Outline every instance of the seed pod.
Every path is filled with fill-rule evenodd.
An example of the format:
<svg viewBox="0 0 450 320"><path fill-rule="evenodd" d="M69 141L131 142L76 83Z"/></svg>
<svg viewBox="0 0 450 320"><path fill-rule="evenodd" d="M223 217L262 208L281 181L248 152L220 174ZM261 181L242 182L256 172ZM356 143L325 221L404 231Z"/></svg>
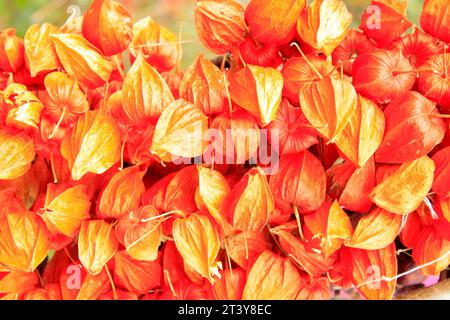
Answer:
<svg viewBox="0 0 450 320"><path fill-rule="evenodd" d="M357 57L362 54L369 52L374 51L376 47L374 43L368 39L366 35L356 30L351 29L347 34L343 41L339 45L332 53L333 64L338 65L342 63L344 73L351 77L353 64Z"/></svg>
<svg viewBox="0 0 450 320"><path fill-rule="evenodd" d="M418 237L421 232L425 227L421 220L419 215L416 210L415 212L409 214L407 220L400 233L399 238L403 244L408 248L414 248L417 242Z"/></svg>
<svg viewBox="0 0 450 320"><path fill-rule="evenodd" d="M326 177L321 162L307 150L300 153L290 155L286 155L280 158L279 171L270 177L270 186L275 197L298 207L300 213L308 213L317 210L322 204L325 198L326 186Z"/></svg>
<svg viewBox="0 0 450 320"><path fill-rule="evenodd" d="M363 213L367 213L371 208L373 204L370 198L370 193L376 184L375 171L375 163L372 157L367 161L365 165L359 168L355 167L351 162L345 162L341 164L334 165L326 171L328 182L328 194L335 199L337 199L340 205L347 210Z"/></svg>
<svg viewBox="0 0 450 320"><path fill-rule="evenodd" d="M373 250L382 249L394 242L401 229L402 219L401 215L394 214L377 207L368 214L363 216L359 221L351 239L346 245L350 247L358 248L368 250Z"/></svg>
<svg viewBox="0 0 450 320"><path fill-rule="evenodd" d="M207 132L208 121L208 117L204 114L192 104L183 99L179 99L170 104L162 113L156 125L151 148L151 152L159 157L163 161L170 162L177 157L195 157L201 155L205 149L207 142L203 135Z"/></svg>
<svg viewBox="0 0 450 320"><path fill-rule="evenodd" d="M321 207L313 213L304 216L305 226L312 232L314 238L320 239L320 248L325 258L328 258L341 248L345 240L349 240L352 236L353 230L351 222L345 211L341 208L336 200L334 201L325 201Z"/></svg>
<svg viewBox="0 0 450 320"><path fill-rule="evenodd" d="M122 107L126 117L126 122L134 126L146 126L150 121L154 122L160 116L164 109L168 107L174 100L170 89L159 73L149 64L145 60L142 54L139 54L137 58L125 77L122 90Z"/></svg>
<svg viewBox="0 0 450 320"><path fill-rule="evenodd" d="M217 230L208 217L194 213L188 217L176 219L173 225L173 235L176 246L179 252L187 264L202 276L207 279L214 284L213 274L217 274L219 265L216 260L219 250L219 238Z"/></svg>
<svg viewBox="0 0 450 320"><path fill-rule="evenodd" d="M209 155L214 162L219 163L232 163L241 164L253 157L257 155L260 139L260 131L257 123L255 119L243 110L238 110L231 113L223 113L214 118L210 126L209 135L211 142L210 148L205 151L205 156Z"/></svg>
<svg viewBox="0 0 450 320"><path fill-rule="evenodd" d="M279 53L279 46L271 43L262 43L258 42L251 37L247 37L239 46L239 53L243 60L246 64L257 65L263 67L271 67L275 68L279 66L283 61Z"/></svg>
<svg viewBox="0 0 450 320"><path fill-rule="evenodd" d="M434 176L435 166L432 160L428 156L424 156L416 160L404 163L374 188L371 193L371 200L380 207L390 212L398 214L407 214L412 212L418 208L431 188Z"/></svg>
<svg viewBox="0 0 450 320"><path fill-rule="evenodd" d="M306 118L324 138L334 142L346 127L355 112L357 105L357 95L355 89L350 82L340 79L336 80L330 77L327 77L316 82L304 85L300 91L299 99L301 108Z"/></svg>
<svg viewBox="0 0 450 320"><path fill-rule="evenodd" d="M443 198L450 198L450 147L447 147L437 152L431 157L434 162L436 167L435 175L432 188L434 192Z"/></svg>
<svg viewBox="0 0 450 320"><path fill-rule="evenodd" d="M33 212L26 211L24 212L10 213L0 219L0 264L6 268L6 270L15 271L33 272L45 258L50 250L49 245L49 234L43 221Z"/></svg>
<svg viewBox="0 0 450 320"><path fill-rule="evenodd" d="M224 81L224 77L222 71L211 62L203 55L199 55L191 66L186 71L181 82L179 90L180 92L180 97L192 102L196 107L202 110L207 115L220 113L224 111L226 88L227 85Z"/></svg>
<svg viewBox="0 0 450 320"><path fill-rule="evenodd" d="M377 14L379 14L379 21L375 21L380 25L374 25L373 12L369 10L365 11L362 17L360 28L368 37L376 41L380 47L385 47L397 39L408 29L412 26L412 23L407 19L406 10L408 4L407 0L371 0L371 6L378 8Z"/></svg>
<svg viewBox="0 0 450 320"><path fill-rule="evenodd" d="M140 171L138 167L133 167L124 168L125 169L114 174L100 194L98 202L98 216L102 218L119 218L124 214L135 209L140 205L141 197L145 190L145 187L142 179L145 173Z"/></svg>
<svg viewBox="0 0 450 320"><path fill-rule="evenodd" d="M100 174L106 171L119 161L120 157L120 132L119 128L112 117L100 111L96 110L87 112L80 117L65 137L60 148L63 158L67 160L72 175L72 179L77 180L81 179L86 173L90 172Z"/></svg>
<svg viewBox="0 0 450 320"><path fill-rule="evenodd" d="M296 29L297 19L305 6L305 0L289 0L285 1L263 0L251 0L247 6L245 12L245 20L250 29L253 38L263 43L282 44L289 42L294 37Z"/></svg>
<svg viewBox="0 0 450 320"><path fill-rule="evenodd" d="M353 17L346 7L343 1L339 0L315 0L300 14L297 26L297 30L302 40L312 47L329 56L345 37L347 33Z"/></svg>
<svg viewBox="0 0 450 320"><path fill-rule="evenodd" d="M0 32L0 70L8 73L13 72L13 73L17 72L24 62L24 45L23 40L16 36L16 30L12 28L4 30Z"/></svg>
<svg viewBox="0 0 450 320"><path fill-rule="evenodd" d="M278 70L271 68L265 68L257 66L249 65L230 75L230 93L232 101L249 112L252 115L258 119L264 127L274 119L281 100L283 84L283 79L281 74Z"/></svg>
<svg viewBox="0 0 450 320"><path fill-rule="evenodd" d="M52 72L45 77L44 83L46 90L43 97L43 102L45 106L44 113L50 117L56 124L60 120L62 125L67 125L73 122L82 114L89 110L89 104L85 95L78 85L75 79L64 73L60 72Z"/></svg>
<svg viewBox="0 0 450 320"><path fill-rule="evenodd" d="M98 299L101 295L105 293L111 288L111 284L108 276L108 272L104 269L99 274L95 275L86 272L83 268L80 273L82 274L74 273L81 276L81 281L76 281L75 284L70 276L74 275L66 272L62 274L60 281L60 285L62 293L63 299L68 300L93 300ZM80 268L79 264L70 264L67 270L76 270ZM82 286L79 286L80 282Z"/></svg>
<svg viewBox="0 0 450 320"><path fill-rule="evenodd" d="M233 261L243 269L247 271L250 269L258 257L261 253L267 250L272 250L272 244L270 241L270 235L264 232L254 231L244 231L230 237L225 240L227 244L227 251Z"/></svg>
<svg viewBox="0 0 450 320"><path fill-rule="evenodd" d="M306 55L307 61L302 57L293 57L287 60L284 64L281 72L284 80L283 85L283 96L289 99L290 102L295 105L299 105L299 93L304 85L319 81L321 77L325 78L329 76L338 79L339 75L332 64L322 57L308 54Z"/></svg>
<svg viewBox="0 0 450 320"><path fill-rule="evenodd" d="M198 180L198 186L196 190L196 202L198 208L204 207L223 229L226 221L221 215L226 197L230 191L230 187L228 182L225 178L219 171L201 166L197 166Z"/></svg>
<svg viewBox="0 0 450 320"><path fill-rule="evenodd" d="M123 5L118 2L109 0L94 0L87 11L84 16L82 28L83 36L90 42L103 52L104 55L109 56L118 54L127 49L132 40L133 34L132 18L130 14Z"/></svg>
<svg viewBox="0 0 450 320"><path fill-rule="evenodd" d="M51 37L55 46L57 54L62 65L68 74L75 78L79 83L93 89L97 88L104 85L108 82L114 67L113 63L102 55L99 50L92 45L80 35L70 34L54 34Z"/></svg>
<svg viewBox="0 0 450 320"><path fill-rule="evenodd" d="M372 101L361 96L358 96L357 106L354 113L351 117L350 120L336 141L336 146L346 158L356 165L361 167L365 165L370 158L371 158L382 142L385 129L385 116L382 110Z"/></svg>
<svg viewBox="0 0 450 320"><path fill-rule="evenodd" d="M329 300L333 297L331 289L331 285L330 280L326 277L322 277L312 281L311 283L307 283L304 287L300 289L299 293L296 298L296 300ZM311 281L310 279L305 281Z"/></svg>
<svg viewBox="0 0 450 320"><path fill-rule="evenodd" d="M144 261L155 261L158 256L158 249L162 240L161 219L158 219L159 212L151 205L147 205L131 210L120 218L116 226L116 235L120 243L125 246L126 250L131 257L137 260Z"/></svg>
<svg viewBox="0 0 450 320"><path fill-rule="evenodd" d="M259 257L248 274L242 297L245 300L293 300L297 295L302 285L301 277L297 269L289 260L278 255L270 251L264 251Z"/></svg>
<svg viewBox="0 0 450 320"><path fill-rule="evenodd" d="M116 253L118 246L118 241L114 233L112 225L102 220L91 220L82 222L78 240L78 249L80 262L90 274L97 275L101 273L105 265Z"/></svg>
<svg viewBox="0 0 450 320"><path fill-rule="evenodd" d="M353 283L361 294L368 299L375 300L391 300L395 292L396 283L396 279L389 281L383 281L381 277L385 277L389 278L397 275L397 258L395 244L393 243L384 249L376 250L350 249Z"/></svg>
<svg viewBox="0 0 450 320"><path fill-rule="evenodd" d="M279 146L281 155L297 153L301 152L318 143L317 133L314 128L311 128L309 123L302 111L301 108L295 108L285 99L283 99L277 112L275 119L269 124L268 128L270 131L271 142L274 139L279 139Z"/></svg>
<svg viewBox="0 0 450 320"><path fill-rule="evenodd" d="M29 27L25 35L24 41L25 53L25 63L30 72L31 77L35 77L40 73L46 74L47 73L56 70L61 67L58 57L55 50L55 47L51 38L52 35L58 33L58 28L50 23L45 23L41 25L35 24Z"/></svg>
<svg viewBox="0 0 450 320"><path fill-rule="evenodd" d="M442 258L436 262L421 268L422 273L426 275L439 275L440 272L447 268L450 263L450 257L448 253L450 252L450 242L441 236L439 234L433 227L428 227L423 229L418 237L417 242L412 255L414 260L417 265L423 265L440 258Z"/></svg>
<svg viewBox="0 0 450 320"><path fill-rule="evenodd" d="M12 82L3 92L3 102L6 108L7 112L5 121L6 125L14 127L18 129L37 129L40 122L41 111L44 107L35 94L30 91L28 91L26 86Z"/></svg>
<svg viewBox="0 0 450 320"><path fill-rule="evenodd" d="M141 52L146 61L159 72L171 71L178 63L182 54L182 50L181 45L177 43L177 39L172 32L156 23L152 18L147 17L135 23L133 27L133 39L130 45L130 54L132 59L136 59Z"/></svg>
<svg viewBox="0 0 450 320"><path fill-rule="evenodd" d="M65 236L73 238L80 227L83 220L90 218L90 209L91 203L89 198L83 185L78 185L71 187L65 186L64 184L59 186L52 184L48 184L43 214L41 215L47 226L50 232L64 234Z"/></svg>
<svg viewBox="0 0 450 320"><path fill-rule="evenodd" d="M450 42L450 13L448 9L448 5L447 1L443 0L426 0L424 3L420 18L420 24L424 31L436 37L445 42Z"/></svg>
<svg viewBox="0 0 450 320"><path fill-rule="evenodd" d="M353 83L358 93L380 104L385 104L404 94L412 89L416 79L416 73L408 60L404 57L399 49L392 50L394 51L380 50L360 55L354 62L352 71L353 79Z"/></svg>
<svg viewBox="0 0 450 320"><path fill-rule="evenodd" d="M450 112L450 88L448 84L450 80L450 73L447 71L450 70L450 54L441 54L434 56L423 65L422 65L417 83L418 90L427 98L435 102L440 108L441 112Z"/></svg>
<svg viewBox="0 0 450 320"><path fill-rule="evenodd" d="M158 261L154 262L139 261L132 258L124 251L118 251L114 257L114 279L117 284L121 285L130 291L136 294L143 294L161 285L161 276L162 272L160 263Z"/></svg>
<svg viewBox="0 0 450 320"><path fill-rule="evenodd" d="M24 175L30 168L31 164L35 157L35 152L33 140L29 135L24 132L20 132L6 128L0 128L0 153L9 156L7 157L1 157L0 162L0 179L14 179Z"/></svg>
<svg viewBox="0 0 450 320"><path fill-rule="evenodd" d="M248 171L234 187L229 194L225 201L225 209L226 215L235 229L243 231L261 231L267 223L269 216L274 209L274 199L265 175L259 167L255 167Z"/></svg>
<svg viewBox="0 0 450 320"><path fill-rule="evenodd" d="M197 2L194 10L195 14L195 24L200 40L207 49L217 54L222 54L237 49L240 43L244 40L246 29L244 19L244 8L237 2L233 0L202 0Z"/></svg>
<svg viewBox="0 0 450 320"><path fill-rule="evenodd" d="M224 270L221 274L221 277L215 282L212 288L214 296L217 300L238 300L242 299L242 295L246 280L246 274L242 269L238 268Z"/></svg>
<svg viewBox="0 0 450 320"><path fill-rule="evenodd" d="M403 36L394 42L392 46L400 49L405 57L409 60L412 66L418 68L425 64L429 60L435 56L444 53L444 46L439 40L424 32L417 28L416 28L413 34L408 34Z"/></svg>
<svg viewBox="0 0 450 320"><path fill-rule="evenodd" d="M375 155L375 160L379 162L394 163L402 163L417 159L427 154L437 145L443 140L446 129L445 122L441 119L434 116L439 112L433 103L417 92L411 91L399 97L390 103L384 111L386 122L386 127L384 137Z"/></svg>
<svg viewBox="0 0 450 320"><path fill-rule="evenodd" d="M335 258L334 256L327 258L319 252L317 252L317 248L311 246L312 238L307 242L302 241L297 237L285 230L276 230L272 229L271 232L278 236L278 240L281 247L301 268L304 271L313 277L326 273L333 265Z"/></svg>

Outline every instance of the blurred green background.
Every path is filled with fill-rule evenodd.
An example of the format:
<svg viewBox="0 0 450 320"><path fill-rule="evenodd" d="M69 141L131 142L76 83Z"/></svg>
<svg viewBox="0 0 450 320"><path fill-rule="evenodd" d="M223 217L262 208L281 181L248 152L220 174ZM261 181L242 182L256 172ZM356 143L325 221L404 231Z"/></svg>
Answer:
<svg viewBox="0 0 450 320"><path fill-rule="evenodd" d="M181 23L183 24L183 40L193 40L183 45L184 51L183 67L190 63L199 52L205 52L196 35L192 8L195 0L120 0L130 11L136 20L148 15L152 16L156 21L168 28L177 34ZM56 25L62 25L67 18L67 8L71 5L78 5L84 13L92 0L0 0L0 30L9 27L15 27L19 35L23 36L29 25L35 23L50 22ZM369 4L371 0L343 0L354 15L354 26L358 26L360 16L363 11ZM408 15L411 21L418 23L421 9L423 4L423 0L408 0ZM247 0L238 1L245 4Z"/></svg>

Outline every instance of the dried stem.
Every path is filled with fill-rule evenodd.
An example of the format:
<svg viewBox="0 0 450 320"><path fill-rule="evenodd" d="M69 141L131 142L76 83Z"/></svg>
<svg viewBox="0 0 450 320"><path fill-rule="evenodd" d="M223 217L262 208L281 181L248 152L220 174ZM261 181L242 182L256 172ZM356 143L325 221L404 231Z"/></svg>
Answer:
<svg viewBox="0 0 450 320"><path fill-rule="evenodd" d="M294 42L290 45L296 47L298 51L299 51L303 58L311 69L315 72L320 79L324 79L324 77L322 75L315 67L303 52L300 47L297 43Z"/></svg>
<svg viewBox="0 0 450 320"><path fill-rule="evenodd" d="M432 114L431 117L436 118L446 119L450 119L450 114Z"/></svg>
<svg viewBox="0 0 450 320"><path fill-rule="evenodd" d="M229 252L227 241L225 239L224 243L225 251L227 257L227 261L228 265L231 275L233 275L231 259Z"/></svg>
<svg viewBox="0 0 450 320"><path fill-rule="evenodd" d="M227 54L223 55L223 56L221 64L221 70L223 71L225 68L225 66L227 58Z"/></svg>
<svg viewBox="0 0 450 320"><path fill-rule="evenodd" d="M293 205L294 214L296 219L297 224L300 237L303 242L305 239L302 230L300 218L298 210L298 207L295 205Z"/></svg>
<svg viewBox="0 0 450 320"><path fill-rule="evenodd" d="M110 282L113 293L113 296L114 300L118 300L118 297L116 288L113 280L108 267L109 266L105 265L105 269L109 280Z"/></svg>
<svg viewBox="0 0 450 320"><path fill-rule="evenodd" d="M108 81L105 86L105 93L103 99L103 103L107 103L106 102L108 98L109 88L110 84Z"/></svg>
<svg viewBox="0 0 450 320"><path fill-rule="evenodd" d="M65 253L68 257L71 262L76 265L79 265L73 258L70 254L67 249L67 247L64 247L64 251Z"/></svg>
<svg viewBox="0 0 450 320"><path fill-rule="evenodd" d="M157 47L165 45L178 45L180 44L193 43L197 41L193 40L184 40L182 41L171 41L154 43L150 43L138 46L136 47L141 48Z"/></svg>
<svg viewBox="0 0 450 320"><path fill-rule="evenodd" d="M423 201L428 208L429 208L431 215L434 220L436 220L438 219L438 215L435 210L430 200L426 197L423 200Z"/></svg>
<svg viewBox="0 0 450 320"><path fill-rule="evenodd" d="M418 69L414 69L410 70L395 70L392 72L393 76L396 76L405 74L416 73L416 74L418 73Z"/></svg>
<svg viewBox="0 0 450 320"><path fill-rule="evenodd" d="M50 154L50 165L53 177L53 181L55 185L56 184L58 183L58 179L54 165L54 160L53 149L51 149Z"/></svg>
<svg viewBox="0 0 450 320"><path fill-rule="evenodd" d="M246 259L247 261L249 256L248 245L245 231L243 231L244 237L244 241L246 257Z"/></svg>
<svg viewBox="0 0 450 320"><path fill-rule="evenodd" d="M446 78L448 74L447 59L447 54L448 46L446 43L444 46L444 75Z"/></svg>
<svg viewBox="0 0 450 320"><path fill-rule="evenodd" d="M166 270L164 270L164 275L165 273L169 286L169 287L174 297L177 297L176 291L174 289L171 279L169 272Z"/></svg>
<svg viewBox="0 0 450 320"><path fill-rule="evenodd" d="M129 136L129 130L127 130L121 147L121 151L120 166L119 171L122 171L124 168L124 152L125 146Z"/></svg>
<svg viewBox="0 0 450 320"><path fill-rule="evenodd" d="M120 61L118 55L115 55L112 59L115 64L121 78L123 80L125 77L126 76L124 70Z"/></svg>
<svg viewBox="0 0 450 320"><path fill-rule="evenodd" d="M318 138L318 149L319 157L323 166L325 167L325 151L324 140L320 135Z"/></svg>
<svg viewBox="0 0 450 320"><path fill-rule="evenodd" d="M232 113L233 109L232 102L228 86L228 82L224 72L223 71L223 75L225 86L227 97L229 109L229 112Z"/></svg>
<svg viewBox="0 0 450 320"><path fill-rule="evenodd" d="M164 213L160 215L154 216L146 219L142 219L139 221L143 223L148 222L154 220L171 215L175 213L182 213L178 210L174 210L172 211L171 211Z"/></svg>
<svg viewBox="0 0 450 320"><path fill-rule="evenodd" d="M247 64L243 58L240 52L241 51L238 51L238 55L241 62L244 66L245 67L247 67Z"/></svg>
<svg viewBox="0 0 450 320"><path fill-rule="evenodd" d="M63 108L62 112L58 121L56 125L52 131L52 132L48 138L48 139L52 139L57 132L57 131L61 125L64 118L67 112L67 108Z"/></svg>

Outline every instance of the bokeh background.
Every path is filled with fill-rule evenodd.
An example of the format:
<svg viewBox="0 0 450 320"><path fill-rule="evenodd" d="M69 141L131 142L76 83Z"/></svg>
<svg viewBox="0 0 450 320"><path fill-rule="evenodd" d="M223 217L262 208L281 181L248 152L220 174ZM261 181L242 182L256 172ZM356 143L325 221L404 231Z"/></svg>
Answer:
<svg viewBox="0 0 450 320"><path fill-rule="evenodd" d="M184 56L182 65L185 66L189 64L199 52L206 52L196 36L193 13L193 7L195 0L120 0L130 11L136 20L148 15L152 16L157 22L163 25L177 34L180 27L180 23L182 23L183 39L193 41L183 44ZM78 5L84 13L92 0L0 0L0 30L9 27L15 27L19 35L23 36L30 24L37 23L48 22L58 25L62 25L68 17L67 12L67 8L71 5ZM369 4L371 0L343 0L354 15L354 26L358 26L360 17L363 11ZM421 10L423 4L423 0L408 0L408 13L409 19L415 23L418 23ZM239 0L242 4L246 4L248 0Z"/></svg>

